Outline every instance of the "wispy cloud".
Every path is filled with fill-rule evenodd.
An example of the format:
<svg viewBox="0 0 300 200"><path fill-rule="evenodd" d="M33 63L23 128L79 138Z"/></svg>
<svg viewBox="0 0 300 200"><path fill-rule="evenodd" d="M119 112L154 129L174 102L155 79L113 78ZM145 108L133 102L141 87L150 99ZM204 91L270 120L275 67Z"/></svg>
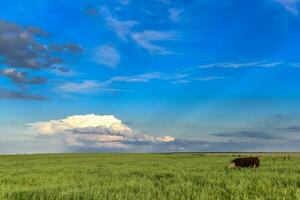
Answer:
<svg viewBox="0 0 300 200"><path fill-rule="evenodd" d="M260 61L257 61L253 62L231 62L217 63L213 63L205 65L202 65L197 68L203 69L208 68L237 68L254 67L262 67L269 68L278 66L284 63L282 62L276 62Z"/></svg>
<svg viewBox="0 0 300 200"><path fill-rule="evenodd" d="M178 39L178 35L173 31L161 31L151 30L137 31L133 29L140 24L137 20L121 20L113 16L108 8L105 6L101 8L101 14L105 21L108 28L116 33L118 37L127 42L130 38L134 42L139 46L154 54L164 55L168 55L173 53L164 47L153 43L159 42L170 41L174 41ZM173 20L179 20L181 13L177 10L170 10L170 14Z"/></svg>
<svg viewBox="0 0 300 200"><path fill-rule="evenodd" d="M211 135L220 137L235 138L240 138L245 139L249 138L260 139L280 139L280 137L272 135L267 133L254 131L234 131L236 132L231 132L221 133L211 134Z"/></svg>
<svg viewBox="0 0 300 200"><path fill-rule="evenodd" d="M119 0L119 1L121 5L126 5L124 6L129 5L130 5L131 1L129 0Z"/></svg>
<svg viewBox="0 0 300 200"><path fill-rule="evenodd" d="M95 50L94 57L96 62L99 64L105 65L112 68L116 68L119 63L120 63L121 57L119 53L116 48L112 45L104 45L97 47Z"/></svg>
<svg viewBox="0 0 300 200"><path fill-rule="evenodd" d="M169 11L169 18L172 22L177 23L181 21L182 20L184 11L182 9L170 8Z"/></svg>
<svg viewBox="0 0 300 200"><path fill-rule="evenodd" d="M118 37L125 41L128 40L128 37L132 31L133 27L134 27L139 24L139 22L135 20L120 20L112 15L108 8L104 6L101 10L101 13L105 21L108 28L116 33Z"/></svg>
<svg viewBox="0 0 300 200"><path fill-rule="evenodd" d="M300 132L300 126L298 125L295 125L287 127L283 128L281 128L279 129L285 131L290 132Z"/></svg>
<svg viewBox="0 0 300 200"><path fill-rule="evenodd" d="M161 73L155 72L153 73L148 73L132 76L117 76L110 79L111 82L130 82L134 83L139 82L149 82L151 80L156 79L160 79L161 77Z"/></svg>
<svg viewBox="0 0 300 200"><path fill-rule="evenodd" d="M169 5L171 2L170 0L155 0L158 2Z"/></svg>
<svg viewBox="0 0 300 200"><path fill-rule="evenodd" d="M190 82L189 80L183 79L179 79L177 80L171 81L172 84L186 84Z"/></svg>
<svg viewBox="0 0 300 200"><path fill-rule="evenodd" d="M93 80L84 80L86 81L78 82L68 82L58 86L58 89L61 91L69 93L80 93L78 94L92 93L97 91L101 88L102 84L97 81Z"/></svg>
<svg viewBox="0 0 300 200"><path fill-rule="evenodd" d="M208 81L219 80L225 79L228 77L216 76L209 76L205 77L202 77L194 78L194 80L204 81Z"/></svg>
<svg viewBox="0 0 300 200"><path fill-rule="evenodd" d="M290 63L289 65L296 68L300 68L300 63Z"/></svg>
<svg viewBox="0 0 300 200"><path fill-rule="evenodd" d="M298 0L272 0L282 5L286 10L294 15L298 15L299 13L299 9L298 9L300 1Z"/></svg>
<svg viewBox="0 0 300 200"><path fill-rule="evenodd" d="M162 81L173 84L184 84L189 83L192 81L211 81L225 79L226 77L211 76L207 76L195 78L189 74L185 73L173 73L175 74L170 73L154 72L149 72L151 73L146 73L134 75L120 76L115 76L107 80L101 81L90 80L86 80L81 82L69 82L59 85L58 88L60 91L70 93L76 93L80 94L87 93L85 94L107 91L105 92L124 91L128 91L126 90L113 88L115 83L126 83L130 84L145 83L156 80L158 81Z"/></svg>
<svg viewBox="0 0 300 200"><path fill-rule="evenodd" d="M126 40L127 40L128 35L129 35L131 30L134 26L138 24L138 22L134 20L130 20L122 21L115 19L117 18L107 17L106 20L107 24L111 30L112 29L121 39Z"/></svg>
<svg viewBox="0 0 300 200"><path fill-rule="evenodd" d="M175 32L154 31L151 30L148 31L138 32L133 33L132 35L132 39L141 47L152 53L154 53L164 55L172 54L174 53L159 45L153 43L155 42L164 41L173 41L177 40L178 36Z"/></svg>

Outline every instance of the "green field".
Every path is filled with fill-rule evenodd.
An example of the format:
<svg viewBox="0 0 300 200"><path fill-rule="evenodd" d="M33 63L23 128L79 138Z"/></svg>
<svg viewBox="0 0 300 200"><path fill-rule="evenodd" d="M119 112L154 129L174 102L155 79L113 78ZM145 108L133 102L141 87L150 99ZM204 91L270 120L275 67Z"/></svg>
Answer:
<svg viewBox="0 0 300 200"><path fill-rule="evenodd" d="M226 200L235 199L276 199L281 200L288 199L293 200L300 199L300 154L260 154L261 166L258 170L250 169L227 169L228 162L239 155L223 154L201 154L191 153L189 154L56 154L34 155L6 155L0 156L0 199L8 200L23 199L29 200L40 199L46 200L75 199L85 200L102 199L123 199L138 200L156 199L160 200L165 199L175 200L180 199L184 200L195 199L215 200L222 199Z"/></svg>

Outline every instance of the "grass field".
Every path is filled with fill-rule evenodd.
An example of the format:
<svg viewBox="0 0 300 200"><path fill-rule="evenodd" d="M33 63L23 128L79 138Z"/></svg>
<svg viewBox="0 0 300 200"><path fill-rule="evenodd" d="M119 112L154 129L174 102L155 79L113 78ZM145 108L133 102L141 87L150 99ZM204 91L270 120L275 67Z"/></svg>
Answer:
<svg viewBox="0 0 300 200"><path fill-rule="evenodd" d="M0 156L0 199L9 200L22 199L30 200L41 199L45 200L76 199L84 200L103 199L120 199L141 200L156 199L160 200L167 199L174 200L179 199L183 200L196 199L215 200L222 199L226 200L245 199L253 200L258 199L275 199L282 200L286 199L295 200L300 199L300 154L260 154L261 166L258 170L250 169L228 169L227 164L237 155L223 154L194 154L189 154L58 154L36 155L6 155Z"/></svg>

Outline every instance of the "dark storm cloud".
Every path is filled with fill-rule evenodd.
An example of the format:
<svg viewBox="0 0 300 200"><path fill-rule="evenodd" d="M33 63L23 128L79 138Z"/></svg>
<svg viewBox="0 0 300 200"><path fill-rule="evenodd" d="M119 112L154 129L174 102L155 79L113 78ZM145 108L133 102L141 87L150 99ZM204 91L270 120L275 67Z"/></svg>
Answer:
<svg viewBox="0 0 300 200"><path fill-rule="evenodd" d="M23 27L16 24L5 21L0 19L0 55L3 59L2 62L7 65L11 67L20 67L32 69L40 69L46 67L50 65L48 61L51 56L47 54L42 44L37 41L36 37L45 37L45 32L37 28L31 27Z"/></svg>
<svg viewBox="0 0 300 200"><path fill-rule="evenodd" d="M190 140L176 139L175 141L167 143L160 143L142 142L138 141L132 142L128 141L121 144L126 145L127 148L117 147L109 147L111 148L103 147L95 147L90 143L86 142L84 146L67 146L65 151L76 152L155 152L159 153L164 152L253 152L262 151L260 152L269 151L294 151L299 150L300 141L283 141L280 143L269 144L246 141L242 142L237 142L233 141L223 142L197 141Z"/></svg>
<svg viewBox="0 0 300 200"><path fill-rule="evenodd" d="M67 50L72 53L80 53L84 51L84 49L79 45L71 43L67 44L65 44L62 46L66 49L64 50Z"/></svg>
<svg viewBox="0 0 300 200"><path fill-rule="evenodd" d="M2 75L12 80L14 83L22 85L25 84L31 85L32 84L42 84L47 82L47 79L42 77L34 77L30 78L27 73L23 72L20 72L14 69L7 69L3 70L0 70L0 75Z"/></svg>
<svg viewBox="0 0 300 200"><path fill-rule="evenodd" d="M46 100L49 98L40 95L36 95L27 93L24 91L12 91L1 88L0 89L0 99L15 99L32 100L41 101Z"/></svg>
<svg viewBox="0 0 300 200"><path fill-rule="evenodd" d="M97 8L89 8L84 11L84 12L88 15L94 16L99 15Z"/></svg>
<svg viewBox="0 0 300 200"><path fill-rule="evenodd" d="M75 128L67 131L74 134L91 135L103 135L118 136L122 136L127 133L126 131L122 132L123 131L117 131L110 129L112 128L100 127L89 127L85 128Z"/></svg>
<svg viewBox="0 0 300 200"><path fill-rule="evenodd" d="M56 44L51 44L49 45L48 46L48 50L58 52L63 52L64 50L65 49L61 46Z"/></svg>
<svg viewBox="0 0 300 200"><path fill-rule="evenodd" d="M77 53L81 53L85 50L79 45L70 43L69 44L65 44L61 45L57 44L52 44L48 45L48 50L56 52L64 52Z"/></svg>
<svg viewBox="0 0 300 200"><path fill-rule="evenodd" d="M60 71L62 73L66 73L70 72L70 69L63 67L57 67L56 69Z"/></svg>
<svg viewBox="0 0 300 200"><path fill-rule="evenodd" d="M73 43L67 43L58 45L51 42L49 33L39 28L31 26L25 26L6 21L0 19L0 64L8 68L0 70L0 75L9 78L11 81L19 86L30 85L43 84L47 82L47 79L42 77L31 77L29 71L33 70L57 69L57 65L65 62L61 57L59 53L72 53L70 54L80 53L84 51L81 46ZM22 99L43 100L46 98L39 95L32 95L24 91L11 91L1 88L0 98L15 99ZM19 71L14 68L22 68L27 71ZM66 69L60 68L60 72L65 72Z"/></svg>
<svg viewBox="0 0 300 200"><path fill-rule="evenodd" d="M64 62L61 58L53 56L51 51L62 51L72 53L79 53L83 51L83 48L79 45L72 43L65 44L61 45L51 44L45 44L48 38L49 34L46 32L38 28L30 26L27 27L5 21L6 20L0 20L0 55L2 58L1 62L11 67L15 67L31 69L41 69L48 68L55 64Z"/></svg>
<svg viewBox="0 0 300 200"><path fill-rule="evenodd" d="M300 126L298 125L295 125L287 127L283 128L281 128L279 129L285 131L290 132L300 132Z"/></svg>
<svg viewBox="0 0 300 200"><path fill-rule="evenodd" d="M34 35L45 38L49 37L50 35L49 33L39 28L30 26L27 28L28 32L29 32Z"/></svg>
<svg viewBox="0 0 300 200"><path fill-rule="evenodd" d="M237 138L246 138L263 139L279 139L279 137L266 133L262 132L250 131L236 131L234 132L221 133L211 134L211 135L220 137Z"/></svg>

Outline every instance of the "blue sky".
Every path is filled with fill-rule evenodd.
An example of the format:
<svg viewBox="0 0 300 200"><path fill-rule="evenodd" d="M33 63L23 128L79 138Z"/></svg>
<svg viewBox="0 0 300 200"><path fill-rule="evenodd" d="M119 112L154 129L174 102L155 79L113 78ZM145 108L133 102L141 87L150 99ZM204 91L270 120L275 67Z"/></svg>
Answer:
<svg viewBox="0 0 300 200"><path fill-rule="evenodd" d="M192 0L188 1L174 0L153 0L149 1L127 0L80 0L76 2L68 0L61 1L55 0L0 1L0 153L75 152L87 151L148 152L173 151L300 151L300 91L299 87L300 65L299 53L300 39L300 0L257 0L251 1L229 0Z"/></svg>

